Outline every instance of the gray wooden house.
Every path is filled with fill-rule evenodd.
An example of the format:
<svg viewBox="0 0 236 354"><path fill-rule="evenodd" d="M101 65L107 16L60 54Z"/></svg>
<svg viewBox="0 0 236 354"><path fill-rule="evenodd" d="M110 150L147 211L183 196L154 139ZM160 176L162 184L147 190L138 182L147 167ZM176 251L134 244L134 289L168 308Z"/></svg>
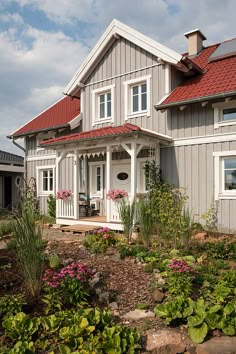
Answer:
<svg viewBox="0 0 236 354"><path fill-rule="evenodd" d="M24 158L20 156L13 154L0 150L0 213L5 210L12 210L16 204L17 200L18 192L18 188L19 184L24 175Z"/></svg>
<svg viewBox="0 0 236 354"><path fill-rule="evenodd" d="M57 222L67 224L105 225L117 229L121 228L115 202L106 197L108 191L116 189L126 190L130 201L139 195L147 193L143 166L146 160L154 159L160 164L164 177L179 187L185 188L189 198L189 205L195 215L200 215L208 210L213 200L219 201L219 224L231 229L236 228L236 58L236 40L227 41L204 48L203 43L206 38L199 29L186 33L188 44L188 54L182 55L170 49L114 19L64 90L66 97L11 135L13 139L25 136L27 173L37 178L38 193L42 210L46 213L46 199L49 193L65 192L72 195L57 200ZM83 214L85 199L89 198L97 217Z"/></svg>

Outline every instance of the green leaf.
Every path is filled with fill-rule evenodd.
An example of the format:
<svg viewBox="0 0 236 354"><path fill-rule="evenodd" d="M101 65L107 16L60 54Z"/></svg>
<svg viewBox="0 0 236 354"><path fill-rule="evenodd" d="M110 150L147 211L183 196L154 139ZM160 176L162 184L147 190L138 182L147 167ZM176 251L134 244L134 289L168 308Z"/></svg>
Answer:
<svg viewBox="0 0 236 354"><path fill-rule="evenodd" d="M231 314L233 312L235 308L233 304L232 303L228 303L224 308L223 312L227 315Z"/></svg>
<svg viewBox="0 0 236 354"><path fill-rule="evenodd" d="M193 327L198 326L203 323L204 319L205 321L205 316L201 316L195 315L197 316L193 316L189 317L188 322L188 326Z"/></svg>
<svg viewBox="0 0 236 354"><path fill-rule="evenodd" d="M234 336L236 332L235 327L231 325L228 326L222 329L223 333L230 336Z"/></svg>
<svg viewBox="0 0 236 354"><path fill-rule="evenodd" d="M64 344L60 344L59 347L60 353L63 354L70 354L71 352L70 348L66 345Z"/></svg>
<svg viewBox="0 0 236 354"><path fill-rule="evenodd" d="M194 327L189 327L188 329L188 333L191 340L195 343L199 344L203 342L208 332L208 327L206 323L204 322L200 325L202 326Z"/></svg>
<svg viewBox="0 0 236 354"><path fill-rule="evenodd" d="M208 313L211 314L218 312L221 308L222 310L222 306L220 305L214 305L216 306L212 306L211 309L210 307Z"/></svg>

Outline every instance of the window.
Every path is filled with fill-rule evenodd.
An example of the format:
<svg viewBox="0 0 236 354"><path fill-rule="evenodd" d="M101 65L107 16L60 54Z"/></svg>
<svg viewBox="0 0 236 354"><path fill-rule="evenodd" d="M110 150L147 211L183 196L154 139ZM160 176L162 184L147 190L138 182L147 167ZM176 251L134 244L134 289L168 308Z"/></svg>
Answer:
<svg viewBox="0 0 236 354"><path fill-rule="evenodd" d="M96 191L99 192L101 191L101 167L99 166L97 167L96 168Z"/></svg>
<svg viewBox="0 0 236 354"><path fill-rule="evenodd" d="M150 116L150 82L151 76L149 75L144 77L134 79L124 82L124 94L125 118L126 120L133 117L142 116Z"/></svg>
<svg viewBox="0 0 236 354"><path fill-rule="evenodd" d="M36 167L37 169L37 187L38 195L42 195L41 196L45 195L54 194L54 173L55 167L53 166L45 166L43 167L39 166L41 167Z"/></svg>
<svg viewBox="0 0 236 354"><path fill-rule="evenodd" d="M223 161L224 174L223 183L223 190L226 191L236 190L236 157L230 157L228 158L224 158Z"/></svg>
<svg viewBox="0 0 236 354"><path fill-rule="evenodd" d="M93 125L99 124L107 122L114 121L114 85L110 85L112 86L109 86L98 89L92 91L92 113Z"/></svg>
<svg viewBox="0 0 236 354"><path fill-rule="evenodd" d="M214 128L216 129L223 126L235 125L236 123L236 100L232 101L226 102L217 103L212 105L214 109Z"/></svg>
<svg viewBox="0 0 236 354"><path fill-rule="evenodd" d="M221 151L219 152L213 152L214 159L215 173L215 200L222 199L236 199L236 151Z"/></svg>
<svg viewBox="0 0 236 354"><path fill-rule="evenodd" d="M96 197L95 198L100 197L98 198L103 198L104 180L104 162L98 161L100 162L89 162L89 182L90 198Z"/></svg>

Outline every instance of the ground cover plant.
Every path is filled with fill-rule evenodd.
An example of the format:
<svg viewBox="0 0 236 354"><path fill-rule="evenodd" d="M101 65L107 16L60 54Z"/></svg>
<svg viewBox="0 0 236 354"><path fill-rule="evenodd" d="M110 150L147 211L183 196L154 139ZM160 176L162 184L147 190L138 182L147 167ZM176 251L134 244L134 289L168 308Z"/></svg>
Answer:
<svg viewBox="0 0 236 354"><path fill-rule="evenodd" d="M116 238L115 233L108 228L106 227L105 227L100 229L92 231L88 234L85 237L83 244L87 249L91 249L94 253L99 253L99 252L103 253L107 250L109 246L111 246L115 245L117 241Z"/></svg>

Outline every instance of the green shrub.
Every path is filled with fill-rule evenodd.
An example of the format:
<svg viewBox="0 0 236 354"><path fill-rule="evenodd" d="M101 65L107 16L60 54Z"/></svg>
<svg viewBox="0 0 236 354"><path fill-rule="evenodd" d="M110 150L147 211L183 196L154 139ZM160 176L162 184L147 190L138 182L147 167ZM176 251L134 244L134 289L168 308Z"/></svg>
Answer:
<svg viewBox="0 0 236 354"><path fill-rule="evenodd" d="M53 218L57 217L56 216L56 198L51 194L50 194L47 199L48 211L49 216Z"/></svg>
<svg viewBox="0 0 236 354"><path fill-rule="evenodd" d="M109 229L110 228L105 227L97 230L95 230L89 234L86 235L83 242L83 246L89 249L90 249L95 253L105 253L108 248L109 247L115 245L117 241L114 232Z"/></svg>
<svg viewBox="0 0 236 354"><path fill-rule="evenodd" d="M137 207L137 212L138 222L140 226L140 230L142 239L145 246L148 247L150 244L150 240L152 233L154 223L155 219L155 215L153 212L153 200L152 198L148 198L146 199L142 199L138 202Z"/></svg>
<svg viewBox="0 0 236 354"><path fill-rule="evenodd" d="M2 317L17 314L15 313L20 312L25 301L22 295L8 295L0 297L0 317Z"/></svg>
<svg viewBox="0 0 236 354"><path fill-rule="evenodd" d="M56 269L60 268L61 264L61 262L60 257L56 254L52 254L48 256L49 267L52 269Z"/></svg>
<svg viewBox="0 0 236 354"><path fill-rule="evenodd" d="M0 237L11 234L12 232L12 225L11 221L6 221L8 222L1 222L0 225Z"/></svg>

